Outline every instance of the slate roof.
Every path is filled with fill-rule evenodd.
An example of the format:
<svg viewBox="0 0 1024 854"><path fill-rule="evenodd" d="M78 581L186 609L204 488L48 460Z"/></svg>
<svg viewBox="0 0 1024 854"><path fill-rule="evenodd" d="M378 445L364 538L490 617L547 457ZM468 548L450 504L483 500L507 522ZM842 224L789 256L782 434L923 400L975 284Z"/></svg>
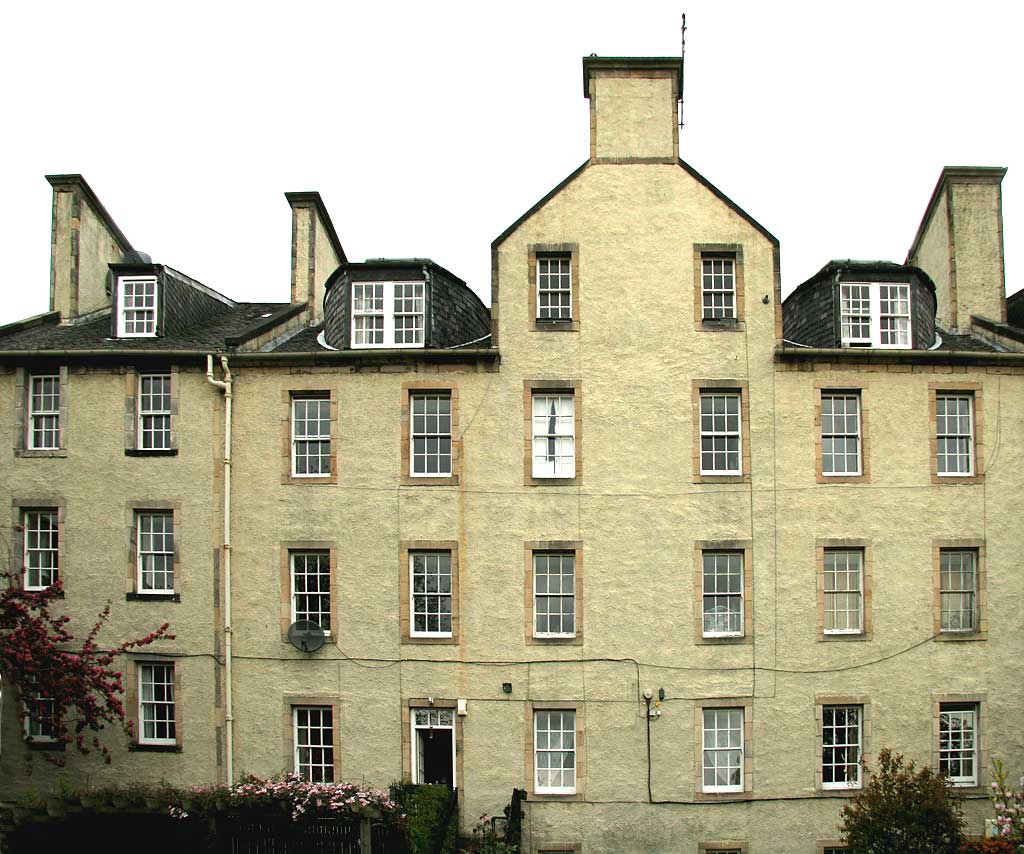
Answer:
<svg viewBox="0 0 1024 854"><path fill-rule="evenodd" d="M272 348L272 352L322 352L326 350L316 339L323 329L323 324L306 328L285 340L278 346Z"/></svg>
<svg viewBox="0 0 1024 854"><path fill-rule="evenodd" d="M1007 320L1009 324L1020 329L1024 329L1024 288L1007 297Z"/></svg>
<svg viewBox="0 0 1024 854"><path fill-rule="evenodd" d="M81 351L118 349L125 352L162 350L173 351L209 350L222 351L228 349L225 338L239 335L266 320L263 316L288 308L288 303L240 303L193 325L184 331L158 337L112 338L110 312L105 312L91 319L68 325L59 325L57 313L51 313L0 328L0 351L39 351L68 350Z"/></svg>
<svg viewBox="0 0 1024 854"><path fill-rule="evenodd" d="M1003 352L988 342L974 335L968 334L955 334L938 328L937 333L941 339L941 345L935 349L941 351L980 352Z"/></svg>

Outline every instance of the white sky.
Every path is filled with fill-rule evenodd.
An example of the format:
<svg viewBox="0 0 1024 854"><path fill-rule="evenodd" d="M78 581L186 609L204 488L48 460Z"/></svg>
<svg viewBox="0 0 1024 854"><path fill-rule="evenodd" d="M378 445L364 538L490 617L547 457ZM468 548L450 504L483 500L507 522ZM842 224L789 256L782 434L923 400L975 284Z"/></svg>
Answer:
<svg viewBox="0 0 1024 854"><path fill-rule="evenodd" d="M48 310L50 192L44 173L81 172L134 246L238 300L287 301L289 293L290 215L284 191L320 190L350 259L426 256L447 267L489 301L490 241L588 156L588 111L582 88L582 55L678 55L680 12L688 14L682 157L781 240L783 287L786 294L832 258L903 260L943 164L1009 166L1003 186L1007 290L1019 290L1024 199L1021 98L1024 4L1001 1L809 3L678 0L670 2L364 3L120 2L11 3L0 32L5 154L0 159L0 256L5 272L0 324Z"/></svg>

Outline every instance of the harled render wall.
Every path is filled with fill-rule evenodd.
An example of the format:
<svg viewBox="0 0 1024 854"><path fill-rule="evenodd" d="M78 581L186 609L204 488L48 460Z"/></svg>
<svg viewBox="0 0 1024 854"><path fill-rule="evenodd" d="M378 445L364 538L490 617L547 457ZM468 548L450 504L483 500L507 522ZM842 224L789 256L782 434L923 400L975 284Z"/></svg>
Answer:
<svg viewBox="0 0 1024 854"><path fill-rule="evenodd" d="M220 393L207 384L204 369L182 366L171 370L175 409L171 424L178 451L174 456L126 456L126 431L134 427L134 372L116 367L71 367L67 377L63 452L43 457L9 450L16 446L16 371L0 366L0 446L8 450L0 470L0 499L4 508L2 535L4 566L22 567L21 552L9 556L9 546L18 539L19 507L60 507L61 574L67 594L54 610L71 616L74 636L84 637L107 602L111 608L110 620L99 636L104 646L142 637L167 621L177 638L144 648L145 655L117 659L129 690L129 717L138 720L132 660L175 661L179 681L178 716L182 753L129 752L129 739L116 727L107 727L103 740L113 751L113 763L107 767L98 756L81 757L67 750L68 768L59 769L21 744L13 691L3 690L3 749L0 753L0 799L49 788L60 778L73 784L168 780L199 784L218 780L223 709L215 660L219 561L215 553L219 544L223 412ZM135 509L173 510L176 548L175 585L181 601L128 601L125 595L136 590L130 548Z"/></svg>
<svg viewBox="0 0 1024 854"><path fill-rule="evenodd" d="M239 531L234 552L238 576L254 580L236 587L236 666L238 768L266 772L283 767L288 740L283 713L291 698L338 703L341 734L340 776L385 784L401 774L407 762L401 713L412 699L467 700L460 775L466 827L482 812L495 813L533 776L527 749L533 709L553 703L576 705L582 730L579 797L528 805L531 844L583 841L586 851L619 849L642 821L666 842L679 814L641 805L646 796L645 724L637 693L664 686L668 695L662 719L652 725L654 797L689 800L697 798L694 731L697 696L749 698L754 643L709 645L696 641L695 540L752 544L756 637L771 637L773 473L771 400L776 322L773 244L679 167L592 166L521 227L498 250L502 364L497 374L468 365L460 371L414 363L353 371L347 368L239 369L236 415L246 440L237 445L235 476L250 487L234 510ZM400 642L401 544L412 540L459 544L459 643L409 644ZM290 542L330 543L337 553L338 636L309 661L282 641L282 554ZM524 548L534 541L582 543L584 642L578 645L536 643L527 633ZM458 389L459 482L446 487L400 484L403 385ZM693 475L694 379L747 384L750 483L705 483ZM576 385L582 477L574 486L530 484L524 459L526 387L538 381ZM328 484L296 483L284 476L289 391L328 391L336 402L337 480ZM579 332L536 332L527 311L529 248L536 243L578 245ZM693 318L695 243L743 246L746 319L732 331L695 331ZM698 819L715 839L736 822L712 807ZM641 208L658 208L643 231L627 227ZM683 663L709 672L653 669ZM769 667L775 653L769 644L757 659ZM771 677L758 676L758 692L772 690ZM610 212L600 201L633 199ZM755 734L762 710L752 707ZM780 743L775 757L793 749Z"/></svg>
<svg viewBox="0 0 1024 854"><path fill-rule="evenodd" d="M779 365L773 360L780 327L777 249L770 239L678 164L592 164L516 228L495 250L501 370L484 361L439 365L416 359L390 364L272 366L235 358L234 585L236 772L272 773L291 767L290 704L328 703L337 707L337 777L383 786L406 773L409 751L402 713L411 702L469 700L461 726L459 777L464 830L481 814L499 814L515 787L532 789L531 710L572 705L580 732L577 794L526 803L525 850L581 845L584 852L697 850L700 843L742 842L750 854L811 852L819 840L834 839L843 796L817 792L817 704L828 696L865 704L868 756L888 745L926 763L933 760L937 695L981 698L983 762L1001 755L1018 774L1024 753L1020 731L1020 534L1015 518L1024 443L1024 378L1005 369ZM181 632L173 648L196 656L181 661L182 754L118 754L111 769L76 762L74 774L201 783L223 773L215 743L222 716L211 659L216 625L222 399L197 370L180 374L180 454L163 460L123 457L125 377L115 372L70 373L67 459L18 459L0 469L0 490L5 498L60 488L67 500L68 606L85 619L126 579L127 502L181 502L181 604L114 601L117 633L140 634L166 618ZM537 643L529 634L524 551L534 542L576 543L582 557L582 644ZM402 638L402 546L441 542L459 553L456 643L408 643ZM870 553L872 633L864 640L827 642L819 636L816 549L825 540L859 540ZM986 638L925 643L934 629L934 547L953 538L984 544ZM702 542L749 549L751 628L741 642L709 643L700 638L695 559ZM929 384L946 389L972 383L981 405L984 480L958 485L932 482ZM859 482L823 485L817 478L815 404L819 386L860 387L865 402L870 476ZM329 643L310 656L287 645L287 549L313 545L333 550L337 622ZM527 391L552 386L575 389L579 475L572 484L534 485L527 466ZM403 455L406 396L413 390L449 390L457 404L455 478L443 486L408 483ZM699 790L699 722L702 703L743 705L747 716L747 792L731 804L709 803ZM744 478L715 481L695 473L695 389L739 387L746 405ZM327 393L332 400L334 473L322 483L296 482L289 471L289 399L302 391ZM530 255L553 245L576 254L577 328L541 332L530 312ZM742 322L714 329L695 320L697 246L731 247L743 264ZM666 690L660 717L650 723L650 789L643 689ZM980 796L968 803L969 830L978 833L991 809ZM22 754L5 750L0 767L8 779L21 772ZM14 412L14 377L0 382L0 406ZM56 779L44 762L26 787ZM640 139L635 152L664 151L663 141Z"/></svg>

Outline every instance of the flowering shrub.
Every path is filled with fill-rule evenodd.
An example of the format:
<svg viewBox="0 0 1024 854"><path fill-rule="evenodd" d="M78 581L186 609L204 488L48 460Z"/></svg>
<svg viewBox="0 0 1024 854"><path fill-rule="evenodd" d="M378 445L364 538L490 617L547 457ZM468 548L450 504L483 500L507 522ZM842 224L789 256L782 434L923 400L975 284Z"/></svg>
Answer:
<svg viewBox="0 0 1024 854"><path fill-rule="evenodd" d="M984 839L973 839L966 841L960 850L960 854L1016 854L1016 849L1012 844L1002 839L994 838L988 838Z"/></svg>
<svg viewBox="0 0 1024 854"><path fill-rule="evenodd" d="M124 642L112 648L101 648L97 642L99 632L108 619L110 608L108 603L80 645L68 627L70 617L51 615L50 606L63 592L61 579L42 591L23 590L18 574L4 571L0 573L0 672L15 685L19 701L17 705L23 726L30 713L35 726L56 741L73 745L84 755L96 749L108 764L111 760L109 749L100 742L98 734L108 723L119 723L130 737L133 723L125 719L125 710L120 695L124 693L123 674L113 668L114 660L128 651L165 639L175 639L167 623L141 639ZM65 760L58 754L47 754L47 759L62 767Z"/></svg>
<svg viewBox="0 0 1024 854"><path fill-rule="evenodd" d="M220 810L274 812L288 814L292 820L320 817L379 816L383 818L399 821L404 818L398 806L386 793L376 790L364 790L352 783L314 783L302 780L292 773L268 778L246 775L233 785L212 785L173 790L169 813L175 818L203 817Z"/></svg>
<svg viewBox="0 0 1024 854"><path fill-rule="evenodd" d="M1006 770L1001 760L997 759L994 764L990 795L993 804L998 838L1015 846L1017 850L1024 852L1024 775L1019 779L1020 787L1015 789L1008 783Z"/></svg>

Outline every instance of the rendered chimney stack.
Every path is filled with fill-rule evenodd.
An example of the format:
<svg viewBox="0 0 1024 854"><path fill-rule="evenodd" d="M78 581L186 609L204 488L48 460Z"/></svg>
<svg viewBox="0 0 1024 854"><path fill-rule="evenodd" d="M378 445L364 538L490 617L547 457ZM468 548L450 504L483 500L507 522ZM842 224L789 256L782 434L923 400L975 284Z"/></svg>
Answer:
<svg viewBox="0 0 1024 854"><path fill-rule="evenodd" d="M677 163L679 155L678 103L681 96L683 77L683 61L681 57L649 58L593 57L583 59L584 94L590 101L590 159L592 163Z"/></svg>
<svg viewBox="0 0 1024 854"><path fill-rule="evenodd" d="M971 316L976 315L1001 323L1006 321L1006 309L1001 198L1001 183L1007 169L999 167L944 167L906 261L925 270L935 283L937 295L937 319L945 329L968 331L971 326Z"/></svg>
<svg viewBox="0 0 1024 854"><path fill-rule="evenodd" d="M319 322L323 317L324 284L329 277L347 258L319 192L290 192L285 194L292 209L291 303L305 303L309 306L311 318Z"/></svg>
<svg viewBox="0 0 1024 854"><path fill-rule="evenodd" d="M51 239L50 310L60 311L63 322L110 306L106 285L109 264L121 262L132 246L80 174L48 175L47 179L53 188Z"/></svg>

